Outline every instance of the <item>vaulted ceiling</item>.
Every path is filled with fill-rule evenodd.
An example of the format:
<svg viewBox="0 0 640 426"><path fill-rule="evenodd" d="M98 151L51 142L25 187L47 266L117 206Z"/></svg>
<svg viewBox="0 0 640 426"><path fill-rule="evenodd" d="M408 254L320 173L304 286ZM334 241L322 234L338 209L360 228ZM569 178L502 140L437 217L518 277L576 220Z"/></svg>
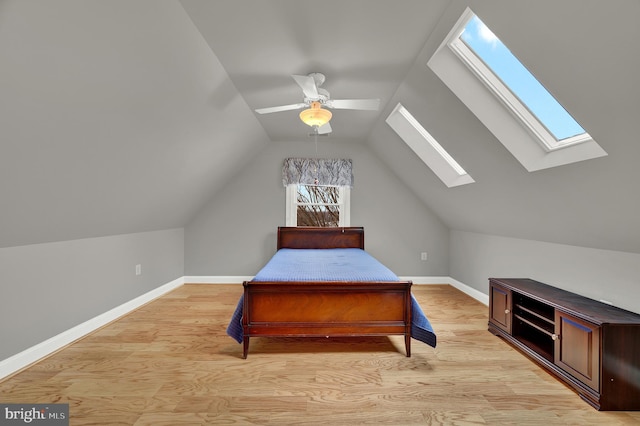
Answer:
<svg viewBox="0 0 640 426"><path fill-rule="evenodd" d="M327 79L324 86L334 98L381 98L380 111L334 111L331 139L367 145L428 206L452 229L640 253L640 229L637 225L640 145L636 125L640 112L640 86L637 82L640 3L635 0L538 0L534 2L451 0L245 0L223 1L193 0L83 0L32 1L6 0L0 2L0 237L0 247L185 226L210 197L272 141L293 141L305 138L309 130L292 111L259 116L253 109L300 102L302 93L290 75L323 72ZM425 64L468 5L478 14L605 149L609 156L531 173L524 168ZM476 183L447 189L385 123L386 116L401 101L475 179Z"/></svg>
<svg viewBox="0 0 640 426"><path fill-rule="evenodd" d="M383 106L387 104L406 76L446 7L447 1L404 0L400 2L355 0L351 1L330 0L321 3L308 1L246 1L220 2L186 0L182 3L204 38L223 65L234 85L251 109L297 103L303 100L302 91L290 75L320 72L327 76L323 86L337 99L380 98ZM359 141L366 140L381 112L335 110L331 125L334 137ZM309 132L309 128L298 119L299 110L256 116L272 140L298 140Z"/></svg>

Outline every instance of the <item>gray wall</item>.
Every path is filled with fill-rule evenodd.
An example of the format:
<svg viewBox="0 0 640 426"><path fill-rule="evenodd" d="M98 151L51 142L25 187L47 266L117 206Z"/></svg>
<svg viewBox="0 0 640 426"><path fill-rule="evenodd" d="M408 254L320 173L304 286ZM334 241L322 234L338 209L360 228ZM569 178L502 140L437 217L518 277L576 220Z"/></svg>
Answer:
<svg viewBox="0 0 640 426"><path fill-rule="evenodd" d="M528 240L511 238L452 230L450 244L450 276L459 281L488 294L488 277L531 278L597 300L604 299L620 307L640 314L640 255L633 253L596 249Z"/></svg>
<svg viewBox="0 0 640 426"><path fill-rule="evenodd" d="M351 225L365 227L365 246L368 251L400 276L427 276L448 275L448 229L372 152L366 145L320 137L318 141L318 153L312 138L296 142L284 142L272 143L259 154L252 163L238 171L236 177L222 190L213 195L211 201L185 228L185 275L224 276L253 276L276 251L276 227L285 225L285 191L282 184L281 173L283 160L288 157L352 158L354 170L354 186L351 192ZM420 261L420 252L428 252L428 261Z"/></svg>
<svg viewBox="0 0 640 426"><path fill-rule="evenodd" d="M0 248L0 360L9 357L137 297L184 275L184 233L182 228L159 231L5 248ZM138 263L142 265L142 275L135 276L135 267Z"/></svg>

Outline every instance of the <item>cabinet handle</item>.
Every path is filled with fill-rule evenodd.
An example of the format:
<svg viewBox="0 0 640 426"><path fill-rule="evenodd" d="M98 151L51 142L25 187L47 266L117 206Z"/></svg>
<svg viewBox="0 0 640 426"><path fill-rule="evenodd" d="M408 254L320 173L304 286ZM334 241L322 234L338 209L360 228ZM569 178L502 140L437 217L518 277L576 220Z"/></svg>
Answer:
<svg viewBox="0 0 640 426"><path fill-rule="evenodd" d="M560 337L560 335L554 334L551 335L552 340L554 340L554 341L559 339Z"/></svg>
<svg viewBox="0 0 640 426"><path fill-rule="evenodd" d="M505 309L505 314L509 314L510 312L510 310L509 309Z"/></svg>

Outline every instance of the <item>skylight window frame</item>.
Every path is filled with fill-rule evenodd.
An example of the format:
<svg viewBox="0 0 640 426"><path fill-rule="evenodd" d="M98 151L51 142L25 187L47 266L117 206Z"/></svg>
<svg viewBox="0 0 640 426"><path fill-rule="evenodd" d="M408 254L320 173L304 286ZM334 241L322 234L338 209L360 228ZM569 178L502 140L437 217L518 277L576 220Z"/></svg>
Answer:
<svg viewBox="0 0 640 426"><path fill-rule="evenodd" d="M462 167L419 122L401 103L398 103L394 109L389 115L385 121L416 154L440 179L448 188L476 182Z"/></svg>
<svg viewBox="0 0 640 426"><path fill-rule="evenodd" d="M521 164L527 171L532 172L601 157L608 155L596 141L590 136L580 143L566 144L560 149L547 150L533 131L520 120L510 108L497 97L495 93L450 47L450 43L461 35L468 22L477 15L468 6L464 11L426 64L496 138Z"/></svg>
<svg viewBox="0 0 640 426"><path fill-rule="evenodd" d="M467 25L475 15L471 12L462 22L461 28L459 28L457 36L448 43L449 47L476 76L510 111L535 137L537 142L541 144L543 149L548 152L589 141L591 137L587 132L563 139L557 139L538 118L501 79L462 39L462 35Z"/></svg>

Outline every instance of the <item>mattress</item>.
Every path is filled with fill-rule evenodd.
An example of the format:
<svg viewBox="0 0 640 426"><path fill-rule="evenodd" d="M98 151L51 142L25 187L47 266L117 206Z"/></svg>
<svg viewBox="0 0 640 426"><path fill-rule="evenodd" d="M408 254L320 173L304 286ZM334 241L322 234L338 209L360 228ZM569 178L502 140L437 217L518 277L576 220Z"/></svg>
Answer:
<svg viewBox="0 0 640 426"><path fill-rule="evenodd" d="M253 281L264 282L273 281L277 282L290 281L399 281L399 279L393 272L364 250L357 248L305 249L295 249L283 248L278 250L266 265L256 274Z"/></svg>

